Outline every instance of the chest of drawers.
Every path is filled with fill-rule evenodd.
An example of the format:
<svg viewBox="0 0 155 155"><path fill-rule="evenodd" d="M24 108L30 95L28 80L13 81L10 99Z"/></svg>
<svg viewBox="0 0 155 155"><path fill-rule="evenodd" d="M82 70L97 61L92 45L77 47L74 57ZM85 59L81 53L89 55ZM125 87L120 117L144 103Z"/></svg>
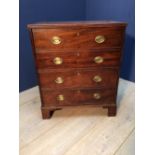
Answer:
<svg viewBox="0 0 155 155"><path fill-rule="evenodd" d="M119 74L124 38L126 23L108 21L110 22L98 21L93 22L89 21L90 22L67 22L47 23L29 24L28 27L30 34L33 52L34 53L37 72L39 82L40 94L42 103L41 108L43 119L50 118L53 112L58 109L73 106L99 106L104 108L108 108L108 116L116 116L116 102Z"/></svg>

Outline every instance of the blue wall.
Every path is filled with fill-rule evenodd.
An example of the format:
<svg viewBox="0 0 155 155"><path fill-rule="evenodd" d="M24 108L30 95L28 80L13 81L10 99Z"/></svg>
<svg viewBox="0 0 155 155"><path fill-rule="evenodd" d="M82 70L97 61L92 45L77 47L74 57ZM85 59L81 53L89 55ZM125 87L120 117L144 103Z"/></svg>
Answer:
<svg viewBox="0 0 155 155"><path fill-rule="evenodd" d="M131 81L135 81L135 15L134 11L135 7L135 1L133 0L86 0L86 19L89 20L113 20L124 21L128 23L128 25L126 33L126 38L124 50L122 66L121 71L121 77Z"/></svg>
<svg viewBox="0 0 155 155"><path fill-rule="evenodd" d="M28 31L25 26L30 23L46 21L55 21L76 20L84 20L85 18L85 4L86 4L84 0L20 0L20 28L19 45L20 43L19 51L19 55L20 63L19 72L20 78L19 76L20 82L20 86L19 90L22 91L26 89L30 88L36 85L37 85L37 80L35 72L34 61L31 48Z"/></svg>
<svg viewBox="0 0 155 155"><path fill-rule="evenodd" d="M126 35L126 40L124 49L124 53L122 66L121 71L121 77L125 78L125 79L133 81L135 80L134 63L135 62L134 57L135 40L134 19L134 0L44 0L46 1L40 0L20 0L20 32L19 41L20 45L19 50L20 62L20 66L19 70L20 74L20 86L19 90L22 91L38 84L35 72L34 61L32 53L28 31L26 28L26 24L30 23L46 21L62 21L83 20L116 20L128 22L128 25Z"/></svg>

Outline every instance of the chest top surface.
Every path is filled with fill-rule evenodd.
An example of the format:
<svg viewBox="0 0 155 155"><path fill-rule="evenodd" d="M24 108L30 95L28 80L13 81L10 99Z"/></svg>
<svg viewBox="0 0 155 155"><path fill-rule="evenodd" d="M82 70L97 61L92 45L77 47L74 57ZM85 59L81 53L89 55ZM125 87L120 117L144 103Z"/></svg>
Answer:
<svg viewBox="0 0 155 155"><path fill-rule="evenodd" d="M123 27L127 26L127 23L123 22L113 21L75 21L73 22L69 21L67 22L43 22L32 24L28 24L28 28L53 28L58 27L56 28L68 27L72 26L73 27L96 27L111 26L123 26Z"/></svg>

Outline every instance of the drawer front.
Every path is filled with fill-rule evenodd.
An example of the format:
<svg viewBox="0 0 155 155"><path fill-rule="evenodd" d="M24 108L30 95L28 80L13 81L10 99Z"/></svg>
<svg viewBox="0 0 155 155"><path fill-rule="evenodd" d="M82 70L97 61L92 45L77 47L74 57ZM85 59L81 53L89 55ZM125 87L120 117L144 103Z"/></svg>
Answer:
<svg viewBox="0 0 155 155"><path fill-rule="evenodd" d="M108 67L115 66L119 66L121 53L119 50L102 50L104 51L96 50L92 51L92 50L81 51L69 52L65 51L67 52L46 52L43 50L42 52L38 52L36 55L36 61L38 68L42 69L46 68L65 68L70 67L74 68L79 67L96 67L103 66Z"/></svg>
<svg viewBox="0 0 155 155"><path fill-rule="evenodd" d="M47 106L62 106L73 105L96 104L110 104L114 103L115 99L115 90L108 89L110 90L96 89L92 90L88 89L89 90L73 90L55 91L49 91L51 90L46 91L42 91L42 97L43 103Z"/></svg>
<svg viewBox="0 0 155 155"><path fill-rule="evenodd" d="M40 69L57 68L64 68L73 67L73 68L77 67L77 56L76 52L66 52L68 53L62 52L64 53L60 52L51 52L47 53L37 53L36 56L36 63L38 68Z"/></svg>
<svg viewBox="0 0 155 155"><path fill-rule="evenodd" d="M77 38L78 30L62 29L33 29L33 32L35 47L38 49L70 49L78 48Z"/></svg>
<svg viewBox="0 0 155 155"><path fill-rule="evenodd" d="M40 71L39 74L40 84L41 88L46 88L55 89L74 88L78 88L82 87L85 88L96 87L111 88L115 88L117 84L118 74L118 70L116 69L98 69L94 70L78 69L71 70L57 71Z"/></svg>
<svg viewBox="0 0 155 155"><path fill-rule="evenodd" d="M123 43L124 33L124 29L123 29L119 27L105 27L101 28L95 28L81 29L79 33L79 42L78 40L79 46L80 48L97 49L101 49L107 47L111 47L109 48L116 47L121 47Z"/></svg>
<svg viewBox="0 0 155 155"><path fill-rule="evenodd" d="M37 49L45 49L43 48L50 49L70 49L83 48L92 49L108 47L121 47L123 42L124 32L124 28L118 27L104 27L102 28L90 28L68 29L33 29L33 33L35 46Z"/></svg>

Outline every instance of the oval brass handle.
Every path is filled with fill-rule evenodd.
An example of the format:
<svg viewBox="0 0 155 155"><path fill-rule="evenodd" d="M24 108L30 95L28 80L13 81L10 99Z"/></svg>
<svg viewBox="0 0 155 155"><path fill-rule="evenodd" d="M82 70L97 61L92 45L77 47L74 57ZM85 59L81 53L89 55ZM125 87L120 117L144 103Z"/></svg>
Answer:
<svg viewBox="0 0 155 155"><path fill-rule="evenodd" d="M102 80L102 77L101 77L97 75L95 76L94 76L93 80L98 83L99 82L103 81Z"/></svg>
<svg viewBox="0 0 155 155"><path fill-rule="evenodd" d="M61 77L57 77L55 80L55 83L60 84L62 84L64 81L65 80Z"/></svg>
<svg viewBox="0 0 155 155"><path fill-rule="evenodd" d="M94 93L93 95L94 99L100 99L101 97L102 96L98 93Z"/></svg>
<svg viewBox="0 0 155 155"><path fill-rule="evenodd" d="M59 57L55 57L53 61L55 63L53 64L59 65L63 63L63 59Z"/></svg>
<svg viewBox="0 0 155 155"><path fill-rule="evenodd" d="M104 60L104 58L100 56L96 56L94 59L94 62L98 64L102 63Z"/></svg>
<svg viewBox="0 0 155 155"><path fill-rule="evenodd" d="M104 36L100 35L99 35L95 37L95 42L100 44L101 43L105 42L106 38Z"/></svg>
<svg viewBox="0 0 155 155"><path fill-rule="evenodd" d="M57 100L60 101L64 101L64 95L60 94L57 96Z"/></svg>
<svg viewBox="0 0 155 155"><path fill-rule="evenodd" d="M55 45L57 45L61 43L61 38L57 36L53 36L51 40L51 42Z"/></svg>

